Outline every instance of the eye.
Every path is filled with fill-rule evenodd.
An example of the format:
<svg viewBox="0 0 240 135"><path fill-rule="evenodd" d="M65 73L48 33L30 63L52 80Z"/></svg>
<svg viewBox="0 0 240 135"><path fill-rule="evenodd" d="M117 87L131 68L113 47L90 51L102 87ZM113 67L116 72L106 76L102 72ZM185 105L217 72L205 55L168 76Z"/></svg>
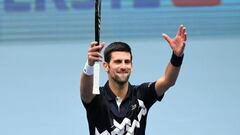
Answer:
<svg viewBox="0 0 240 135"><path fill-rule="evenodd" d="M122 62L122 60L115 60L114 63L119 64L123 63Z"/></svg>
<svg viewBox="0 0 240 135"><path fill-rule="evenodd" d="M129 60L125 60L126 65L127 64L130 64L132 62Z"/></svg>

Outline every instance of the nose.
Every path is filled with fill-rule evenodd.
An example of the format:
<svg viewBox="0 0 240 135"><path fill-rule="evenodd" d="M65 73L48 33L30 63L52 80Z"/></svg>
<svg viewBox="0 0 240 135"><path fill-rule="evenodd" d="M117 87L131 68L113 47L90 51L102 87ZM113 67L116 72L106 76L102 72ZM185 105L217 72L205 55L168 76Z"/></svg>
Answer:
<svg viewBox="0 0 240 135"><path fill-rule="evenodd" d="M127 64L123 61L120 66L120 68L123 72L124 71L127 69Z"/></svg>

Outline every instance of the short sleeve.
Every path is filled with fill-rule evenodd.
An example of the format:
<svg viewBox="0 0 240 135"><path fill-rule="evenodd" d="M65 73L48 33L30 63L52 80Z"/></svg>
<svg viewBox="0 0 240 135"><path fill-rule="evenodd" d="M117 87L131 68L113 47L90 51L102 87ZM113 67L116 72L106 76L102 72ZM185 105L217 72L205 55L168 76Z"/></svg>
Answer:
<svg viewBox="0 0 240 135"><path fill-rule="evenodd" d="M163 99L164 95L164 94L160 96L158 96L155 88L155 83L157 82L154 82L149 84L150 85L150 89L152 93L157 100L157 101L161 101Z"/></svg>
<svg viewBox="0 0 240 135"><path fill-rule="evenodd" d="M157 95L155 88L155 83L157 82L147 82L145 83L144 83L138 86L137 88L138 94L137 94L140 99L142 99L147 107L148 108L149 108L157 101L161 101L163 99L164 95L164 94L160 96Z"/></svg>
<svg viewBox="0 0 240 135"><path fill-rule="evenodd" d="M82 100L83 105L87 111L91 110L92 109L97 108L95 107L99 105L97 105L99 102L99 97L97 94L90 103L87 103Z"/></svg>

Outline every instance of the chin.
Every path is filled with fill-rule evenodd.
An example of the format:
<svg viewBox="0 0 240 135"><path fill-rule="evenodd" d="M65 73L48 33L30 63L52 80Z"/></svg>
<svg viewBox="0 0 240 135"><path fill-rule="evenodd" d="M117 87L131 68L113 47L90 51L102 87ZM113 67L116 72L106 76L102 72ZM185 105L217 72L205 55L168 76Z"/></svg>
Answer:
<svg viewBox="0 0 240 135"><path fill-rule="evenodd" d="M126 77L119 79L121 78L117 79L119 83L122 83L123 84L128 82L129 77L130 76Z"/></svg>

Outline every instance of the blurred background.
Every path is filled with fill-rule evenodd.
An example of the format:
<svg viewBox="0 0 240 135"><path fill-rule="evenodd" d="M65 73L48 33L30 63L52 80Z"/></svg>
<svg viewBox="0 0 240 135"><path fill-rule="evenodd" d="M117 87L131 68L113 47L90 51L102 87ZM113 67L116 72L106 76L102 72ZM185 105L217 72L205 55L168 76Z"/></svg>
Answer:
<svg viewBox="0 0 240 135"><path fill-rule="evenodd" d="M171 57L171 49L161 36L163 32L174 38L180 24L187 26L188 38L182 69L176 85L169 90L162 101L155 104L149 112L146 135L210 135L240 135L240 91L239 87L240 65L239 55L240 45L240 2L236 0L203 0L199 1L187 0L102 0L102 9L101 40L108 44L114 41L124 41L131 45L133 53L133 72L129 82L133 84L139 84L143 82L154 81L162 75ZM87 58L87 51L90 42L94 40L94 0L0 0L0 135L85 135L89 134L86 113L79 96L79 78ZM101 85L105 84L107 76L101 67Z"/></svg>

